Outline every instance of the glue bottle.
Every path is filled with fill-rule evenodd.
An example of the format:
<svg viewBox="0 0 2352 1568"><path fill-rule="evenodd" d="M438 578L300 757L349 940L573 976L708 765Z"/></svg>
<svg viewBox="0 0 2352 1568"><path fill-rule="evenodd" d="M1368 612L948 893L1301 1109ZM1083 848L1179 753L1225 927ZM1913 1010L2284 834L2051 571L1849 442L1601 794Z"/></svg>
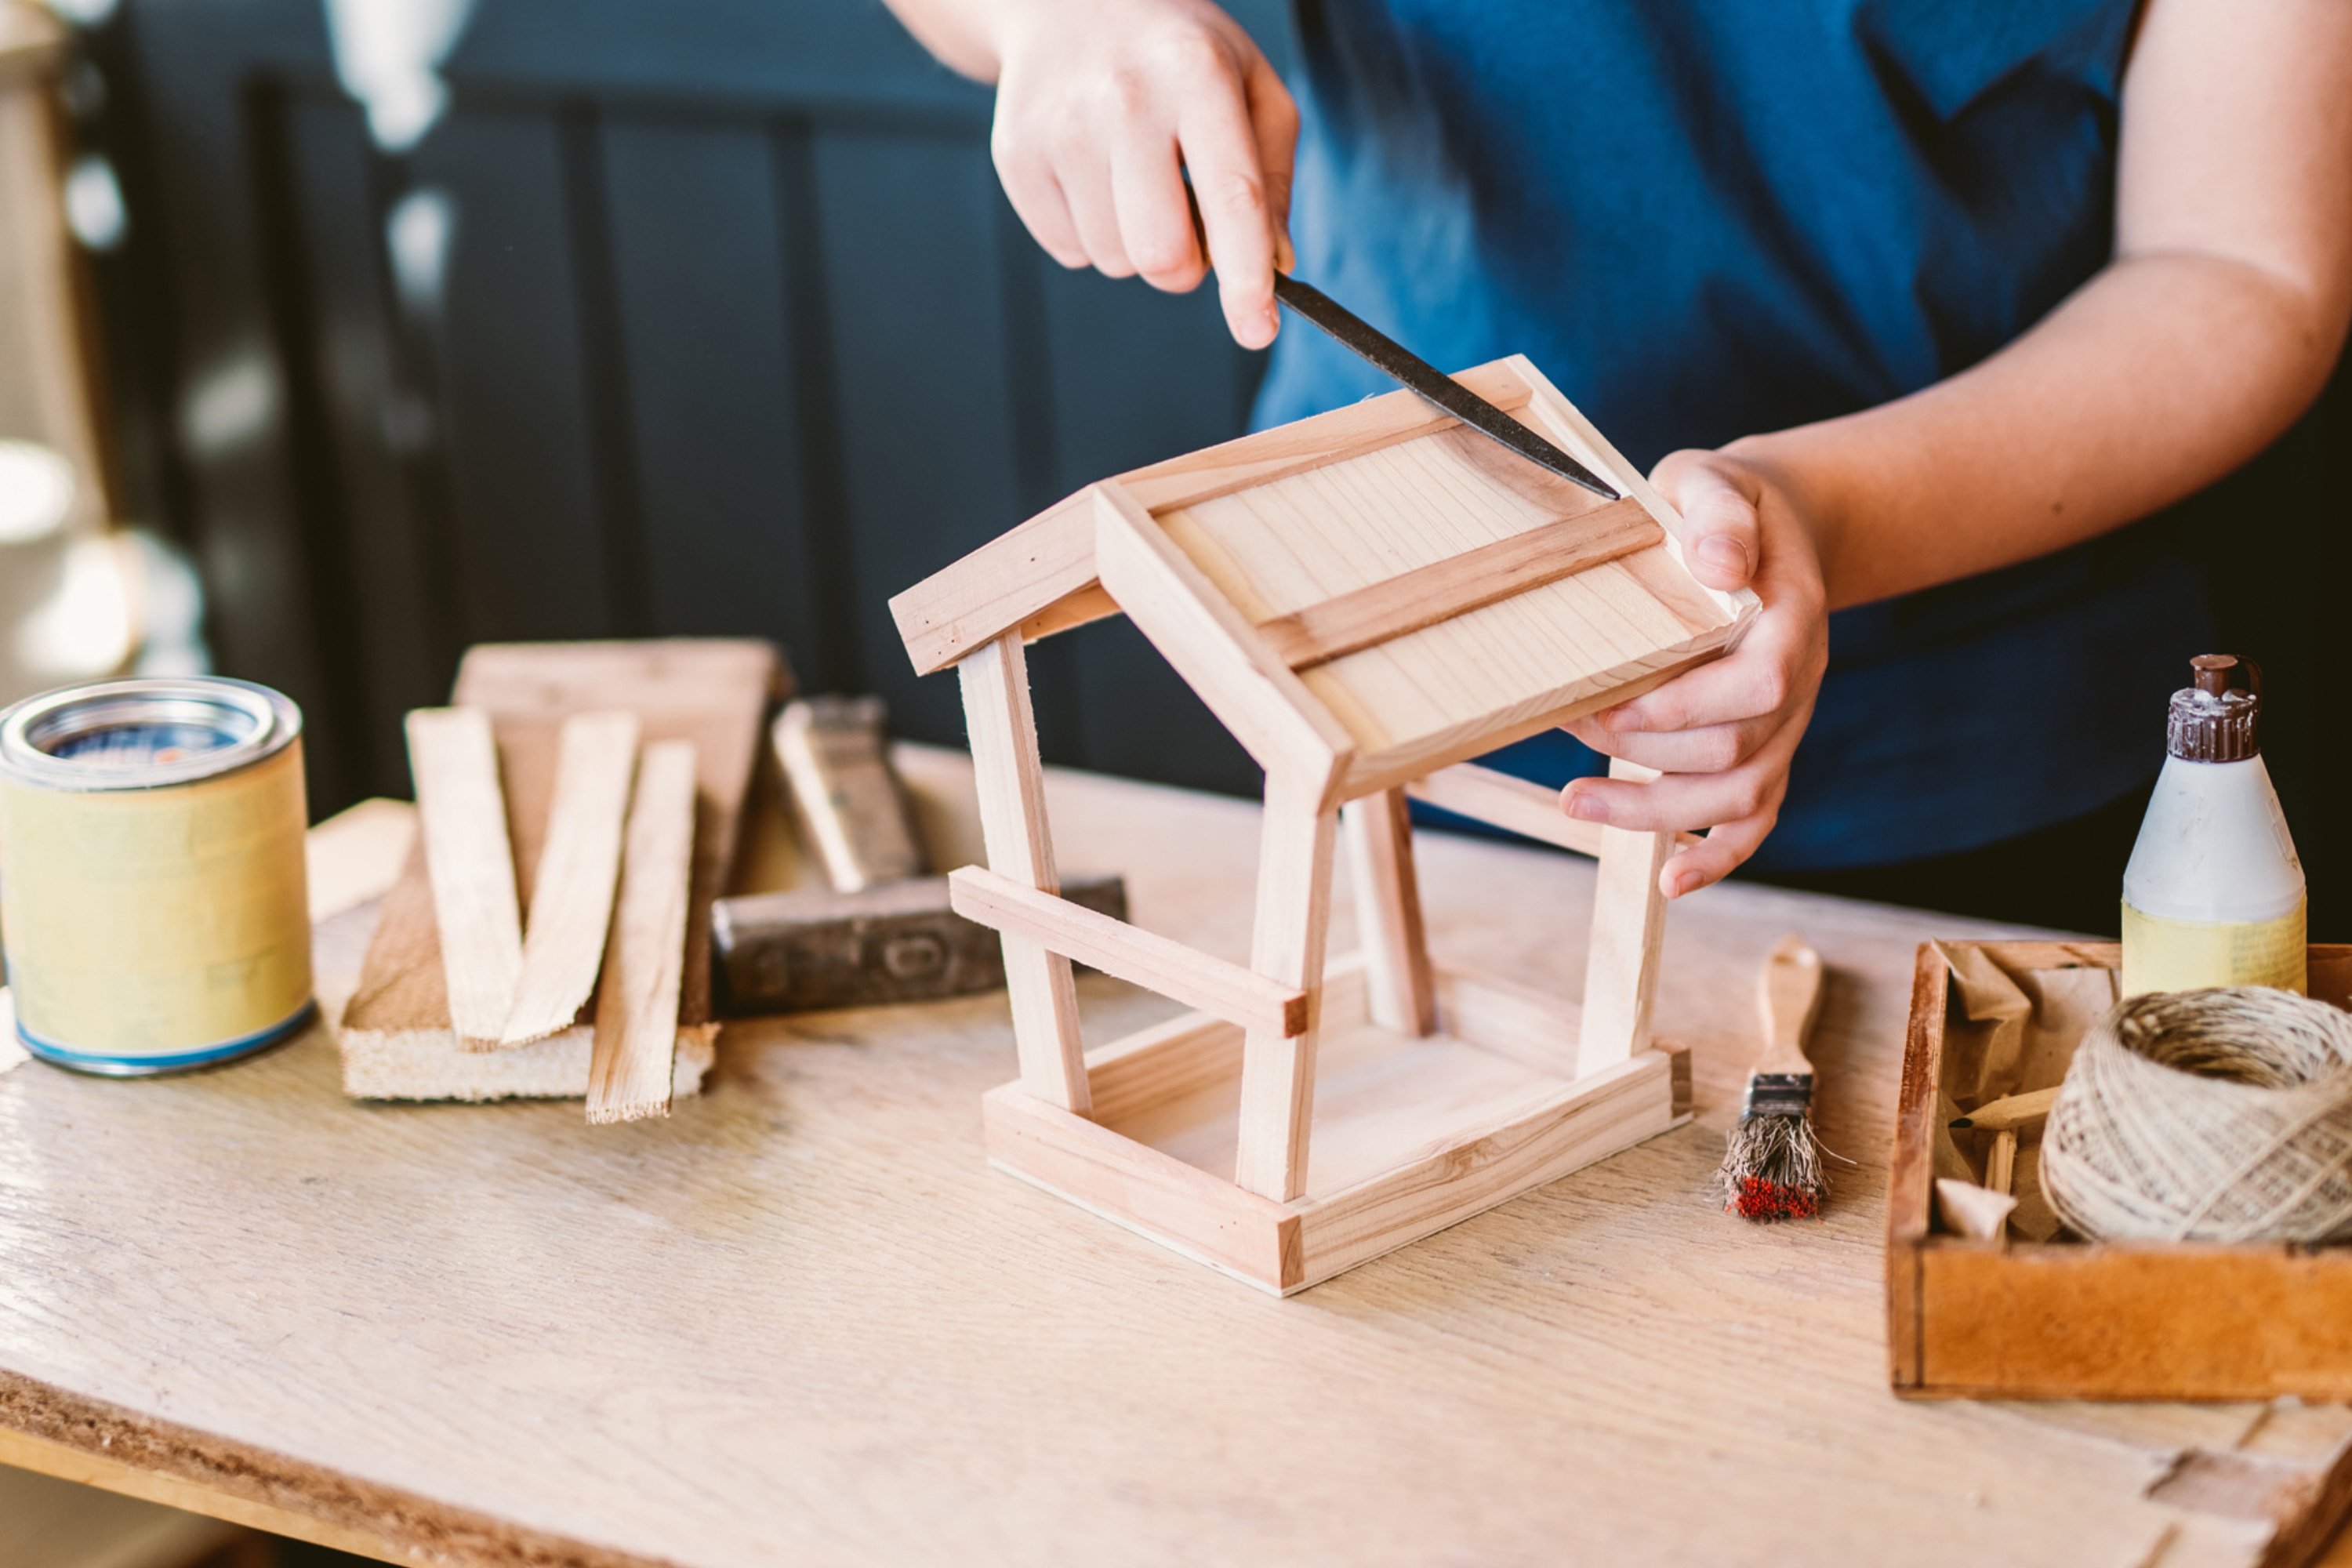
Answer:
<svg viewBox="0 0 2352 1568"><path fill-rule="evenodd" d="M2170 698L2165 762L2123 879L2121 990L2124 996L2216 986L2265 985L2306 992L2306 891L2305 876L2260 752L2261 674L2252 662L2218 654L2192 659L2193 683ZM2233 689L2232 677L2242 674L2250 684Z"/></svg>

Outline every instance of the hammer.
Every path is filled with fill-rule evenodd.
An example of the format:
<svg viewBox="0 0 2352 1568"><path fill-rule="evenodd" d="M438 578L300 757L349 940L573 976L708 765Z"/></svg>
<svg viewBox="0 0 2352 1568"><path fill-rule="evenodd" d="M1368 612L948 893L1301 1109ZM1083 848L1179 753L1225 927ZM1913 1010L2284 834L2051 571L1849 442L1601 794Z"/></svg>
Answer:
<svg viewBox="0 0 2352 1568"><path fill-rule="evenodd" d="M950 910L948 879L929 870L905 789L887 752L885 705L879 698L824 696L789 703L771 728L771 740L803 844L822 868L830 888L731 897L715 902L712 931L719 988L730 1013L745 1015L937 1000L992 990L1005 984L1000 938ZM1071 877L1061 889L1064 898L1119 920L1127 916L1122 878Z"/></svg>

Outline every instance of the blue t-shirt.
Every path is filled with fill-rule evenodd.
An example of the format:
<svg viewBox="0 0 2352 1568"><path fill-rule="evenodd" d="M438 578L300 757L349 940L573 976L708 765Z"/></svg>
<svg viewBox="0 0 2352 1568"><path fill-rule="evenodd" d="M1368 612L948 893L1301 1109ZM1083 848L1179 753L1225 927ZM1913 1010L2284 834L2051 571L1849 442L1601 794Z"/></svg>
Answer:
<svg viewBox="0 0 2352 1568"><path fill-rule="evenodd" d="M2137 0L1299 0L1301 135L1294 219L1300 273L1444 369L1523 352L1635 462L1882 404L1962 371L2020 335L2101 267L2111 251L2119 85ZM2041 560L1832 616L1830 668L1761 869L1881 864L1975 847L2095 810L2138 785L2156 766L2149 720L2211 634L2203 583L2158 520ZM1294 319L1285 324L1256 411L1262 425L1289 420L1390 389L1376 373ZM1503 764L1553 783L1595 767L1591 753L1558 733L1511 748Z"/></svg>

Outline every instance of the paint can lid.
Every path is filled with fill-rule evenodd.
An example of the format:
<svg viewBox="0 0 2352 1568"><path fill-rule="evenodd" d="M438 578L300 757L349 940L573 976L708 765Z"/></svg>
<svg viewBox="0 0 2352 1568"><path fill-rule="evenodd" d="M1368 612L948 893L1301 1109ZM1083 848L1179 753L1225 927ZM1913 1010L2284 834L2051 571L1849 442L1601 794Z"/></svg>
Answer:
<svg viewBox="0 0 2352 1568"><path fill-rule="evenodd" d="M2168 709L2167 747L2169 756L2198 762L2230 762L2258 756L2261 700L2261 669L2252 660L2228 655L2206 655L2192 658L2192 685L2173 694ZM2239 677L2247 682L2242 689L2231 684Z"/></svg>
<svg viewBox="0 0 2352 1568"><path fill-rule="evenodd" d="M291 700L265 686L224 678L138 678L68 687L37 695L0 710L0 775L45 789L76 792L136 791L189 783L234 772L283 751L299 735L302 715Z"/></svg>

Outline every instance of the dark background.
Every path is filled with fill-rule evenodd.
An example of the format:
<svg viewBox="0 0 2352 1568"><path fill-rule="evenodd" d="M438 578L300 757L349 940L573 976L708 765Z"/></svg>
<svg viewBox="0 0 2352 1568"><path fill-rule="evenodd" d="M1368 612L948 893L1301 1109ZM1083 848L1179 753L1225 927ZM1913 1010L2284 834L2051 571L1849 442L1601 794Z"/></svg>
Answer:
<svg viewBox="0 0 2352 1568"><path fill-rule="evenodd" d="M446 69L452 109L412 153L383 154L336 79L320 0L130 0L88 37L79 134L115 161L131 213L129 242L98 264L126 509L185 543L205 576L218 667L286 689L309 715L313 811L408 788L398 717L446 696L459 651L478 639L755 632L784 642L806 688L881 691L906 735L961 742L954 682L914 679L884 606L887 596L1090 479L1238 434L1260 364L1225 338L1213 301L1061 270L1034 247L998 192L987 155L988 94L934 66L873 0L482 0ZM2347 673L2343 376L2334 394L2272 457L2201 500L2183 521L2211 563L2229 646L2267 666L2271 762L2312 878L2315 935L2352 931L2352 846L2335 806L2352 779L2340 720ZM1233 791L1255 788L1255 769L1129 627L1112 621L1040 645L1031 657L1048 760ZM385 218L406 194L442 190L457 214L446 296L437 310L404 306L385 262ZM1289 53L1281 0L1231 4L1279 62Z"/></svg>

